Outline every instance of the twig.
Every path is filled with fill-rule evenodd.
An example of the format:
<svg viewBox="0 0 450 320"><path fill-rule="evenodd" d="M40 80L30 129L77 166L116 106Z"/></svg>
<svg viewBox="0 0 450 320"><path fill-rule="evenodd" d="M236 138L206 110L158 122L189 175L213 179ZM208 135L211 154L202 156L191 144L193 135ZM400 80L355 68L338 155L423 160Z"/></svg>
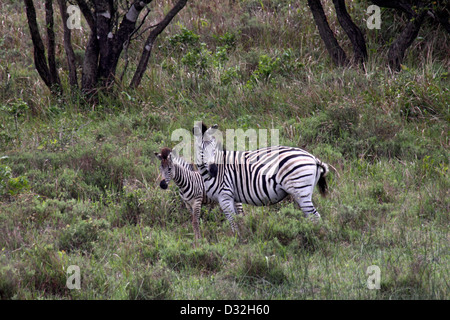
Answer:
<svg viewBox="0 0 450 320"><path fill-rule="evenodd" d="M332 165L328 163L327 165L333 169L333 170L337 175L340 180L340 175L336 168Z"/></svg>

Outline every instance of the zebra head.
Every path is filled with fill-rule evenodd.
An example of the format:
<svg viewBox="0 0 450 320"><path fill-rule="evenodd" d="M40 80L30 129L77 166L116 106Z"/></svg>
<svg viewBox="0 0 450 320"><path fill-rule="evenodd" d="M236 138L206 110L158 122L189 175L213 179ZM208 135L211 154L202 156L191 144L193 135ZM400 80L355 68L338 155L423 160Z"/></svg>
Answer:
<svg viewBox="0 0 450 320"><path fill-rule="evenodd" d="M173 164L171 154L171 149L167 148L163 148L159 154L155 152L155 156L161 161L160 168L160 172L163 178L160 182L160 187L163 189L167 189L169 183L172 178L172 174Z"/></svg>
<svg viewBox="0 0 450 320"><path fill-rule="evenodd" d="M216 124L209 128L208 128L201 122L201 127L196 125L194 128L194 132L196 155L196 161L199 168L206 167L209 175L212 177L217 177L218 168L215 162L215 158L217 147L217 143L216 139L213 135L219 126Z"/></svg>
<svg viewBox="0 0 450 320"><path fill-rule="evenodd" d="M213 178L217 176L218 170L217 164L215 162L215 158L217 147L217 143L216 138L212 136L210 140L204 140L203 143L202 147L203 151L204 162L207 166L207 168L209 175Z"/></svg>

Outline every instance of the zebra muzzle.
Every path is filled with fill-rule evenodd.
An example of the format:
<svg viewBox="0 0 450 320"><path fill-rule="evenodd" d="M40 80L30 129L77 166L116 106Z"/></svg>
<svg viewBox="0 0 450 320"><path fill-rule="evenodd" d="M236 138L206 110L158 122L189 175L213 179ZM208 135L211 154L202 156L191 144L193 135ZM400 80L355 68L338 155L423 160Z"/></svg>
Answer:
<svg viewBox="0 0 450 320"><path fill-rule="evenodd" d="M165 180L161 180L160 184L160 188L165 190L166 189L168 188L168 185Z"/></svg>
<svg viewBox="0 0 450 320"><path fill-rule="evenodd" d="M208 169L209 175L214 178L215 177L216 177L218 172L218 168L216 164L212 163L213 164L209 164Z"/></svg>

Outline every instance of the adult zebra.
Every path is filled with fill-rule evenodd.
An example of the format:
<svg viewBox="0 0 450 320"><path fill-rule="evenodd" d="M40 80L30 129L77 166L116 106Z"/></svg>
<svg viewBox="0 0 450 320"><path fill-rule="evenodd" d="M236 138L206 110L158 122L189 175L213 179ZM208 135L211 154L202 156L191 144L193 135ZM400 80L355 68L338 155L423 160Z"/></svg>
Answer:
<svg viewBox="0 0 450 320"><path fill-rule="evenodd" d="M179 188L179 193L187 208L191 214L193 228L196 240L200 238L199 225L199 220L202 204L210 204L213 202L211 198L207 197L204 183L199 171L194 170L194 166L191 164L186 162L183 158L173 155L171 149L167 148L162 148L159 154L155 152L155 156L161 161L160 168L160 172L163 178L160 182L160 187L163 189L167 189L170 181L173 180ZM235 205L238 214L243 214L242 203L236 203Z"/></svg>
<svg viewBox="0 0 450 320"><path fill-rule="evenodd" d="M329 171L327 165L309 153L299 148L280 146L274 146L251 151L224 151L218 148L216 140L213 135L218 126L216 125L208 129L202 123L202 128L194 126L194 133L197 165L204 181L207 196L218 202L230 223L233 230L239 232L232 216L237 212L234 203L239 202L258 206L275 204L287 197L288 195L292 195L306 216L320 217L312 202L312 194L315 186L318 185L320 193L325 196L328 188L325 178Z"/></svg>

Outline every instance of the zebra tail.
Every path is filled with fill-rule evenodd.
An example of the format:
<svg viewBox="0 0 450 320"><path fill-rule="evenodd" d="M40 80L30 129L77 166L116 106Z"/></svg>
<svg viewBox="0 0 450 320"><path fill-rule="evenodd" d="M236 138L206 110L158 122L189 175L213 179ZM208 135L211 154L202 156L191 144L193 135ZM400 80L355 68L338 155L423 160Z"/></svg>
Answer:
<svg viewBox="0 0 450 320"><path fill-rule="evenodd" d="M327 164L320 161L318 161L318 165L321 169L322 168L320 176L317 184L319 189L320 194L324 197L328 194L328 186L326 180L326 176L328 175L329 171L329 169Z"/></svg>

